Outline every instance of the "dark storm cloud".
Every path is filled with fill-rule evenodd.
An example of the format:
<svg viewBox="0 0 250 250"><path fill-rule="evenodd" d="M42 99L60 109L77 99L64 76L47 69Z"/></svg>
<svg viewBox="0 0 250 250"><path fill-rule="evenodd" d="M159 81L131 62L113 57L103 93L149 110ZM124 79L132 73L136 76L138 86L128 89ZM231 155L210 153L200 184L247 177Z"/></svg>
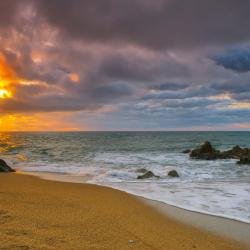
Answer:
<svg viewBox="0 0 250 250"><path fill-rule="evenodd" d="M179 91L175 91L176 89L169 89L165 91L160 91L155 93L151 93L147 94L142 97L142 100L154 100L181 99L185 99L195 97L207 97L213 95L219 94L222 92L224 92L224 88L223 91L219 90L208 85L209 86L197 85L199 86L192 87L188 89L177 89Z"/></svg>
<svg viewBox="0 0 250 250"><path fill-rule="evenodd" d="M188 0L108 0L104 1L92 0L29 0L17 1L0 1L1 14L0 19L0 56L4 57L6 63L17 75L11 83L13 90L13 97L9 99L0 99L0 113L13 113L67 111L93 117L95 124L101 125L106 123L108 127L119 128L127 124L132 128L160 128L213 124L222 124L249 121L249 110L230 110L230 104L250 100L249 78L250 62L250 52L246 50L230 50L250 43L250 1L240 0ZM105 117L99 124L99 117ZM72 73L76 80L72 79ZM211 55L216 55L211 59ZM102 110L112 110L107 112Z"/></svg>
<svg viewBox="0 0 250 250"><path fill-rule="evenodd" d="M228 51L227 51L222 54L213 57L213 60L219 65L223 66L224 68L232 70L238 72L246 72L250 71L250 50L236 49Z"/></svg>
<svg viewBox="0 0 250 250"><path fill-rule="evenodd" d="M9 99L4 101L0 100L0 114L9 113L16 113L37 112L53 112L57 111L61 112L74 111L98 111L101 107L101 105L91 103L87 103L83 102L75 97L64 97L56 95L48 95L50 96L41 97L33 96L35 97L26 100L22 99Z"/></svg>
<svg viewBox="0 0 250 250"><path fill-rule="evenodd" d="M210 89L214 91L217 91L217 93L225 93L229 94L232 98L238 101L250 101L250 73L245 73L243 74L238 74L230 79L226 81L221 82L213 83L210 84Z"/></svg>
<svg viewBox="0 0 250 250"><path fill-rule="evenodd" d="M219 103L219 101L207 99L208 98L201 98L203 99L197 98L190 99L192 98L188 99L180 100L173 99L175 100L167 100L160 105L160 109L166 108L171 109L175 109L173 110L180 109L184 109L186 110L199 107L199 108L206 107L209 105L213 105Z"/></svg>
<svg viewBox="0 0 250 250"><path fill-rule="evenodd" d="M158 91L165 90L179 90L187 88L187 87L192 84L184 83L179 83L169 82L165 82L167 83L155 84L149 87L149 89L154 90L160 90Z"/></svg>
<svg viewBox="0 0 250 250"><path fill-rule="evenodd" d="M123 96L127 96L132 94L132 91L130 87L126 85L116 84L112 84L114 85L109 85L99 86L93 89L91 95L92 93L93 98L99 100L103 101L104 100L108 100L113 99L120 98Z"/></svg>
<svg viewBox="0 0 250 250"><path fill-rule="evenodd" d="M160 53L155 53L152 55L148 55L146 50L141 52L140 53L140 49L128 49L122 52L120 51L114 51L111 49L106 55L99 59L95 66L96 68L95 74L102 78L106 78L110 81L117 81L119 80L136 83L137 82L142 82L147 83L156 81L162 78L179 76L180 71L184 77L190 74L188 66L174 60L167 55L163 55ZM96 74L97 70L98 74Z"/></svg>
<svg viewBox="0 0 250 250"><path fill-rule="evenodd" d="M232 96L235 100L240 101L250 102L250 91L246 92L242 92L237 94L233 94Z"/></svg>
<svg viewBox="0 0 250 250"><path fill-rule="evenodd" d="M0 19L0 27L3 28L8 28L15 23L18 9L20 7L21 3L21 1L17 0L10 0L6 1L0 1L0 14L1 12Z"/></svg>
<svg viewBox="0 0 250 250"><path fill-rule="evenodd" d="M147 61L135 55L133 57L132 55L128 56L117 53L115 55L109 54L111 55L107 55L107 57L102 59L100 64L99 65L99 73L101 76L105 76L112 79L121 79L125 80L142 81L148 80L153 78L153 76L151 70L155 68L151 65L150 67L150 62ZM147 67L148 71L145 71Z"/></svg>
<svg viewBox="0 0 250 250"><path fill-rule="evenodd" d="M196 0L182 1L184 0L158 0L154 1L142 0L109 0L105 1L93 0L87 0L83 1L79 0L58 0L42 1L36 0L38 11L51 24L59 28L60 31L69 36L101 43L112 42L132 43L154 49L162 49L174 47L191 47L208 45L229 44L250 40L250 18L249 14L250 2L243 0L223 0L219 1L213 0L206 1Z"/></svg>
<svg viewBox="0 0 250 250"><path fill-rule="evenodd" d="M241 93L250 92L250 80L242 82L235 80L236 81L232 81L220 83L211 84L211 88L221 91L232 93L236 93L234 94Z"/></svg>

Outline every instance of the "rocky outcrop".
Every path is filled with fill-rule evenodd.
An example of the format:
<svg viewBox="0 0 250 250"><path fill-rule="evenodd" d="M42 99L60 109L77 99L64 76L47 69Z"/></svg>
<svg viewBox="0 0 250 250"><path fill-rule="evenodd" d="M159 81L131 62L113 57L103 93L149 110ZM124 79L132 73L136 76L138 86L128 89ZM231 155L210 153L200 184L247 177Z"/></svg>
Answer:
<svg viewBox="0 0 250 250"><path fill-rule="evenodd" d="M247 162L246 158L250 158L250 149L248 148L242 148L238 145L229 150L223 151L216 150L211 144L210 142L206 141L205 143L198 147L194 149L190 152L190 156L191 158L207 160L226 159L242 159L239 164L247 164L249 163L244 163L242 162Z"/></svg>
<svg viewBox="0 0 250 250"><path fill-rule="evenodd" d="M248 157L241 157L239 161L237 161L237 164L242 165L246 164L250 165L250 156Z"/></svg>
<svg viewBox="0 0 250 250"><path fill-rule="evenodd" d="M0 159L0 172L14 172L16 171L9 166L7 164L4 160Z"/></svg>
<svg viewBox="0 0 250 250"><path fill-rule="evenodd" d="M213 148L210 142L206 141L206 142L197 148L192 150L190 153L190 157L192 158L208 160L212 160L217 159L220 152Z"/></svg>
<svg viewBox="0 0 250 250"><path fill-rule="evenodd" d="M176 170L172 170L168 172L168 176L173 177L179 177L179 175L177 171Z"/></svg>
<svg viewBox="0 0 250 250"><path fill-rule="evenodd" d="M136 178L139 179L144 179L151 178L156 177L154 178L159 178L159 176L156 176L152 171L148 171L146 172L142 175L140 175Z"/></svg>

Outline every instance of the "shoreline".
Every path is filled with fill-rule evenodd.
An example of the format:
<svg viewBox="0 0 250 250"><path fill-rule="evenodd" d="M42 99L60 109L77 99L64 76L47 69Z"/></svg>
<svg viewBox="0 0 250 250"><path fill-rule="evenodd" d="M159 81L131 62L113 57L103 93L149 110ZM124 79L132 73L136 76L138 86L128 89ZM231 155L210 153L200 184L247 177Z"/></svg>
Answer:
<svg viewBox="0 0 250 250"><path fill-rule="evenodd" d="M249 225L250 227L250 220L249 222L242 219L240 219L233 217L227 217L220 214L212 213L200 210L192 209L188 207L184 207L174 204L165 202L165 201L148 198L138 194L121 189L112 186L106 185L103 182L102 184L87 182L87 181L91 179L86 176L72 175L66 173L52 172L31 172L33 171L26 172L21 170L19 171L18 169L18 173L36 176L42 179L56 181L74 183L90 184L108 187L119 190L138 197L143 199L152 201L158 203L164 204L175 208L184 210L189 212L196 213L208 216L210 216L227 220L231 220L237 222Z"/></svg>
<svg viewBox="0 0 250 250"><path fill-rule="evenodd" d="M164 215L170 217L170 216L179 221L188 225L190 225L205 231L217 234L217 235L238 241L250 246L250 224L245 222L239 221L232 219L215 215L205 214L205 213L193 211L182 208L159 201L147 199L142 197L142 201L150 205L155 209Z"/></svg>
<svg viewBox="0 0 250 250"><path fill-rule="evenodd" d="M137 249L141 250L154 249L176 249L230 250L245 250L250 249L248 245L218 235L214 233L209 233L179 221L158 211L135 196L116 189L90 184L79 184L45 180L34 176L15 173L8 174L2 173L0 177L0 236L1 248L10 249L99 249L115 250L120 249Z"/></svg>
<svg viewBox="0 0 250 250"><path fill-rule="evenodd" d="M190 225L199 229L225 237L229 239L232 239L250 246L250 225L249 223L231 218L205 213L198 211L194 211L184 208L180 207L160 201L151 199L122 190L107 186L98 184L85 183L88 179L81 176L70 175L63 173L37 172L30 172L18 171L18 174L21 174L35 176L42 179L54 181L83 184L92 185L109 188L123 192L136 197L141 201L167 217L170 217L185 224Z"/></svg>

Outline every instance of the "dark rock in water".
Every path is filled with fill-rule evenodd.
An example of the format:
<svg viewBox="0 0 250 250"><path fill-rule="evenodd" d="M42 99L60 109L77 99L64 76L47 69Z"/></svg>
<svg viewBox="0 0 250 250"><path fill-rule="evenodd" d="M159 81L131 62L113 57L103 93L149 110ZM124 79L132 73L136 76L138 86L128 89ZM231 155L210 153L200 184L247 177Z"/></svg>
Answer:
<svg viewBox="0 0 250 250"><path fill-rule="evenodd" d="M199 149L201 153L211 153L216 151L212 146L210 142L209 141L205 141L207 142L204 142L203 146L202 144L201 147Z"/></svg>
<svg viewBox="0 0 250 250"><path fill-rule="evenodd" d="M232 148L232 152L237 153L238 153L242 152L242 148L239 146L237 145Z"/></svg>
<svg viewBox="0 0 250 250"><path fill-rule="evenodd" d="M217 152L215 148L213 147L209 141L206 141L205 143L198 148L198 153L201 154L215 154Z"/></svg>
<svg viewBox="0 0 250 250"><path fill-rule="evenodd" d="M159 176L156 176L152 171L148 171L142 175L138 176L137 179L145 179L154 177L159 178Z"/></svg>
<svg viewBox="0 0 250 250"><path fill-rule="evenodd" d="M191 152L191 150L189 149L185 150L181 153L183 153L186 154Z"/></svg>
<svg viewBox="0 0 250 250"><path fill-rule="evenodd" d="M217 159L219 154L220 154L220 151L218 151L214 148L212 146L210 142L207 141L199 147L195 149L190 152L190 157L193 158L199 159L212 160Z"/></svg>
<svg viewBox="0 0 250 250"><path fill-rule="evenodd" d="M242 165L246 164L250 164L250 156L248 157L243 157L239 159L241 160L237 161L237 164Z"/></svg>
<svg viewBox="0 0 250 250"><path fill-rule="evenodd" d="M179 177L179 175L177 171L176 170L172 170L168 172L168 176L175 177Z"/></svg>
<svg viewBox="0 0 250 250"><path fill-rule="evenodd" d="M7 164L4 160L0 159L0 172L14 172L16 171L9 166Z"/></svg>
<svg viewBox="0 0 250 250"><path fill-rule="evenodd" d="M236 159L246 158L250 158L250 149L246 148L242 148L239 146L238 145L233 147L232 149L225 151L220 152L222 151L217 150L213 147L212 147L211 143L207 141L202 145L197 148L192 150L190 153L190 157L193 158L207 160L226 159ZM242 163L243 162L245 161L242 159ZM249 163L245 163L243 164L247 164Z"/></svg>
<svg viewBox="0 0 250 250"><path fill-rule="evenodd" d="M230 158L239 159L243 157L247 157L249 156L250 158L250 149L246 148L242 148L237 145L237 146L234 147L230 150L222 152L222 155L226 158Z"/></svg>
<svg viewBox="0 0 250 250"><path fill-rule="evenodd" d="M149 171L145 168L141 168L135 171L138 173L145 173Z"/></svg>

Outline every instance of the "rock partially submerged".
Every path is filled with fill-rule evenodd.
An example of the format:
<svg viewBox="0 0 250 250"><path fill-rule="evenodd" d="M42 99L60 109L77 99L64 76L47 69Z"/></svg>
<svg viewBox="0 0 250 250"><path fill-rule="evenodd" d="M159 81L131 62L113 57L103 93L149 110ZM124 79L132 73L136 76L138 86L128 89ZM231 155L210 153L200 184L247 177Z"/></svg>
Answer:
<svg viewBox="0 0 250 250"><path fill-rule="evenodd" d="M177 171L176 170L172 170L168 172L168 176L173 177L179 177L179 175Z"/></svg>
<svg viewBox="0 0 250 250"><path fill-rule="evenodd" d="M16 171L9 166L7 164L4 160L0 159L0 172L6 172L4 173L9 172L14 172Z"/></svg>
<svg viewBox="0 0 250 250"><path fill-rule="evenodd" d="M159 176L156 176L152 171L148 171L143 174L138 176L137 179L144 179L151 178L156 177L154 178L159 178Z"/></svg>
<svg viewBox="0 0 250 250"><path fill-rule="evenodd" d="M241 165L248 164L250 165L250 157L241 157L239 161L237 161L237 164Z"/></svg>
<svg viewBox="0 0 250 250"><path fill-rule="evenodd" d="M206 141L205 143L191 151L189 156L192 158L199 159L207 160L226 159L241 159L238 164L249 164L247 160L245 159L250 159L250 149L248 148L242 148L238 145L233 147L232 149L225 151L216 150L211 144L210 142Z"/></svg>
<svg viewBox="0 0 250 250"><path fill-rule="evenodd" d="M238 146L235 146L230 150L222 152L221 151L222 156L229 158L238 159L248 157L250 157L250 149L248 148L241 148L241 147L237 145Z"/></svg>
<svg viewBox="0 0 250 250"><path fill-rule="evenodd" d="M218 158L219 151L218 151L214 148L212 146L210 142L206 141L205 143L195 149L194 149L190 152L190 156L191 158L202 159L209 160L213 160L217 158Z"/></svg>

